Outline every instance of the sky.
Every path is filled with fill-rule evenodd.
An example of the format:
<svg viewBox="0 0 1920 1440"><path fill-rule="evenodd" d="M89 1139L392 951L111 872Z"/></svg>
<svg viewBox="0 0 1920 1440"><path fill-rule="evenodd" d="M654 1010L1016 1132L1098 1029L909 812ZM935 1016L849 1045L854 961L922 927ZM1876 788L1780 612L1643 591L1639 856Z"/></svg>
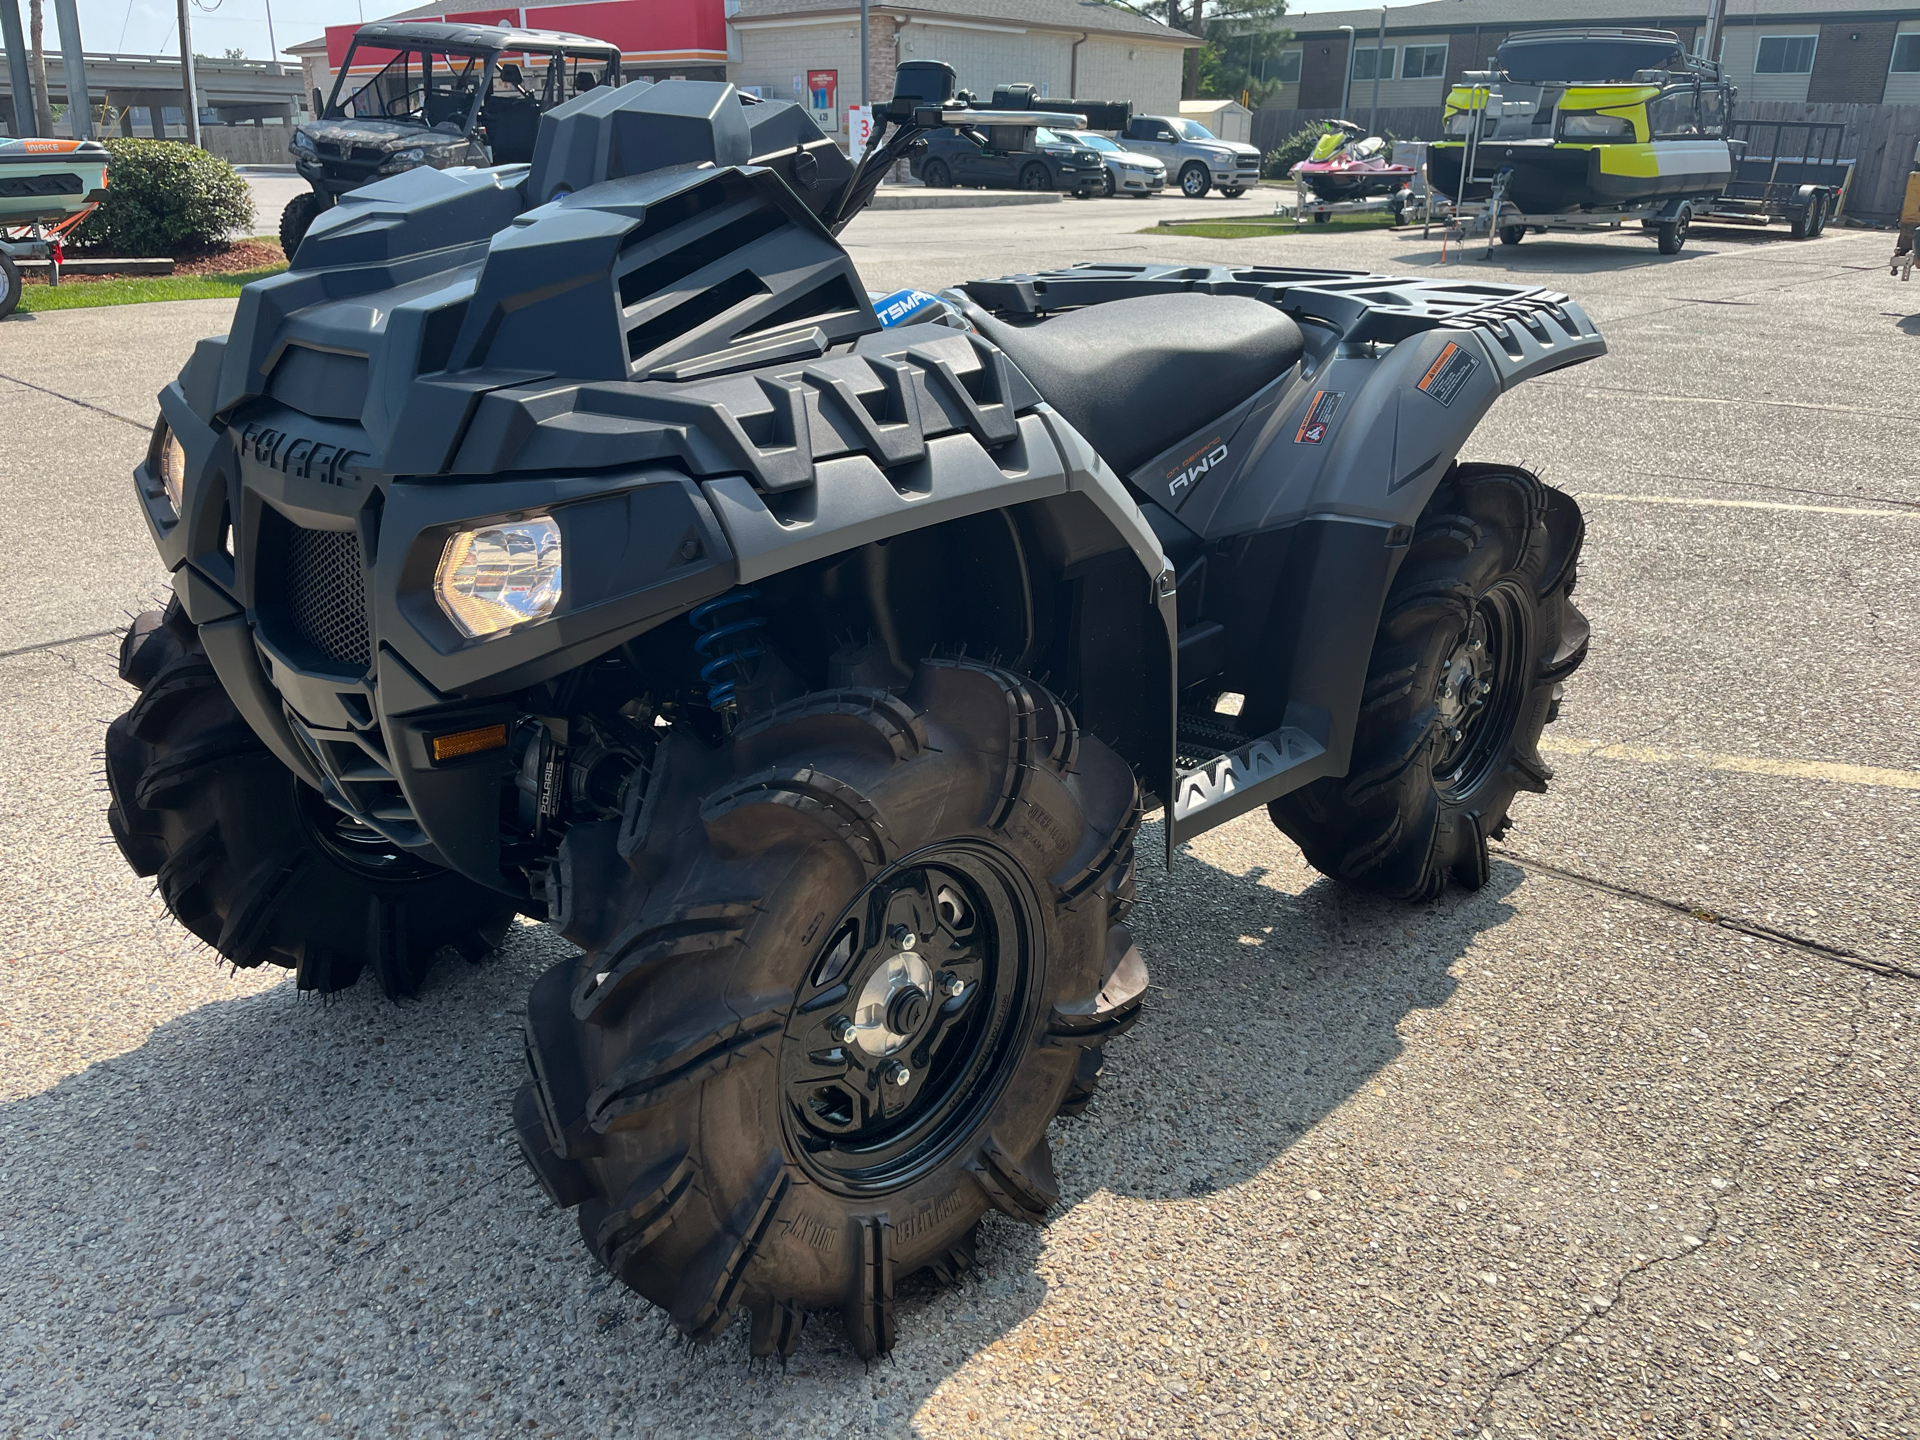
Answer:
<svg viewBox="0 0 1920 1440"><path fill-rule="evenodd" d="M195 51L216 56L230 48L242 49L249 58L270 59L268 9L271 5L273 39L282 47L318 37L327 26L377 19L417 5L421 0L189 0ZM175 5L168 0L77 0L85 50L149 54L176 52ZM1298 13L1351 8L1355 0L1290 0L1288 11ZM52 3L45 6L50 50L57 27Z"/></svg>

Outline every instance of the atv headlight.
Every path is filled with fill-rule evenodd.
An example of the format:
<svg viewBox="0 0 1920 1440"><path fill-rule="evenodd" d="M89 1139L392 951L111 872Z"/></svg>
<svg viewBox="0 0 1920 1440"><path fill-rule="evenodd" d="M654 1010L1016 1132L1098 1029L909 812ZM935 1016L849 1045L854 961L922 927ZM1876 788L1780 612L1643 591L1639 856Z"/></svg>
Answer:
<svg viewBox="0 0 1920 1440"><path fill-rule="evenodd" d="M317 147L312 137L302 130L297 130L291 142L291 148L297 152L311 154L316 152Z"/></svg>
<svg viewBox="0 0 1920 1440"><path fill-rule="evenodd" d="M183 508L186 459L183 446L166 423L161 421L162 435L158 456L159 477L165 494L173 508L176 517L183 516Z"/></svg>
<svg viewBox="0 0 1920 1440"><path fill-rule="evenodd" d="M1591 113L1578 113L1561 116L1561 137L1567 139L1606 140L1634 140L1634 128L1631 120L1626 117Z"/></svg>
<svg viewBox="0 0 1920 1440"><path fill-rule="evenodd" d="M477 639L549 616L563 595L561 530L551 516L541 515L522 520L492 524L456 533L447 542L435 576L435 597L441 609L465 636Z"/></svg>

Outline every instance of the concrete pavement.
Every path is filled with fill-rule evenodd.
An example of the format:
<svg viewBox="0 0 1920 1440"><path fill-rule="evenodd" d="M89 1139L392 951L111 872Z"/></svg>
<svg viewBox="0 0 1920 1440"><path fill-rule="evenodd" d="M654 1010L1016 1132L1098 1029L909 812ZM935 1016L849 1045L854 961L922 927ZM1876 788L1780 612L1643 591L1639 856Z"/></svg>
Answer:
<svg viewBox="0 0 1920 1440"><path fill-rule="evenodd" d="M1352 896L1314 874L1259 814L1142 869L1137 929L1156 981L1148 1019L1116 1049L1094 1108L1054 1131L1065 1203L1042 1232L988 1220L981 1271L959 1289L905 1285L894 1360L864 1368L821 1316L788 1370L747 1368L743 1332L694 1353L601 1274L516 1168L507 1131L525 986L566 947L527 925L485 967L440 969L419 1001L394 1007L361 988L328 1006L299 1003L279 972L229 976L173 926L104 840L94 756L103 722L127 704L104 631L162 580L126 486L158 388L230 301L56 313L0 323L0 486L33 576L0 619L0 672L14 700L0 720L0 837L13 866L0 983L0 1433L819 1435L1910 1435L1920 1420L1919 845L1920 821L1920 403L1913 392L1919 304L1878 268L1889 237L1834 230L1803 244L1697 231L1676 261L1639 239L1528 242L1454 273L1566 289L1595 314L1614 352L1500 401L1468 454L1537 465L1582 499L1590 530L1579 596L1595 638L1554 733L1555 787L1521 802L1486 889L1414 909ZM871 286L924 285L1092 258L1422 269L1440 264L1437 244L1385 233L1228 242L1132 233L1163 213L1266 209L1252 198L864 216L844 236Z"/></svg>

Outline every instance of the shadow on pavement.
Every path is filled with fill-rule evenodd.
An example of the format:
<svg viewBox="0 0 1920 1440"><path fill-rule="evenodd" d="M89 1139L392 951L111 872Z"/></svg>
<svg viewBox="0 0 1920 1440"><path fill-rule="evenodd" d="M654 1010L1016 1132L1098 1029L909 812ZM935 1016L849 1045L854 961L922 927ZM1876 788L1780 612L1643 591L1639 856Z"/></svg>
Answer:
<svg viewBox="0 0 1920 1440"><path fill-rule="evenodd" d="M411 1431L537 1425L585 1434L617 1405L624 1427L673 1426L697 1394L709 1418L750 1426L775 1416L813 1416L801 1425L899 1428L946 1377L1030 1316L1045 1298L1041 1233L992 1216L983 1225L980 1266L956 1289L915 1278L899 1285L900 1361L869 1370L851 1356L836 1318L815 1316L788 1371L744 1366L745 1327L691 1353L638 1298L612 1285L520 1169L507 1114L521 1071L519 1012L528 983L567 949L543 927L520 927L500 956L476 970L445 963L417 1002L392 1006L363 986L329 1006L295 998L291 985L193 1010L158 1028L138 1047L0 1109L0 1185L8 1240L0 1284L17 1324L0 1342L0 1396L65 1375L35 1410L45 1423L172 1428L310 1424L317 1413ZM1172 873L1146 874L1135 921L1156 985L1143 1025L1111 1050L1108 1079L1087 1116L1055 1126L1065 1212L1096 1191L1176 1205L1156 1223L1177 1224L1183 1204L1255 1177L1401 1051L1395 1026L1413 1009L1443 1005L1454 990L1449 968L1483 930L1503 922L1519 871L1499 864L1485 890L1418 908L1373 901L1319 880L1294 895L1181 854Z"/></svg>

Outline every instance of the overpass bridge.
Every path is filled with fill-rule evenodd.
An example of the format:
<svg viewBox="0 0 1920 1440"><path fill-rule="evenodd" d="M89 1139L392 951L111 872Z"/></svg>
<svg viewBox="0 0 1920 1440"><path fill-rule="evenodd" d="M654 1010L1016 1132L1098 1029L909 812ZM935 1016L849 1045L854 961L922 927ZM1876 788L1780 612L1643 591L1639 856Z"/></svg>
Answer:
<svg viewBox="0 0 1920 1440"><path fill-rule="evenodd" d="M165 109L184 107L180 59L174 57L108 52L84 52L85 86L94 134L134 134L132 111L144 108L150 117L147 133L166 138ZM209 59L195 56L194 76L203 122L229 124L276 119L290 123L305 111L299 65L280 61ZM31 133L31 104L27 95L14 95L14 75L26 69L9 63L14 58L0 48L0 122L10 137ZM69 105L68 71L57 52L49 52L46 73L50 105ZM184 135L183 124L174 131Z"/></svg>

